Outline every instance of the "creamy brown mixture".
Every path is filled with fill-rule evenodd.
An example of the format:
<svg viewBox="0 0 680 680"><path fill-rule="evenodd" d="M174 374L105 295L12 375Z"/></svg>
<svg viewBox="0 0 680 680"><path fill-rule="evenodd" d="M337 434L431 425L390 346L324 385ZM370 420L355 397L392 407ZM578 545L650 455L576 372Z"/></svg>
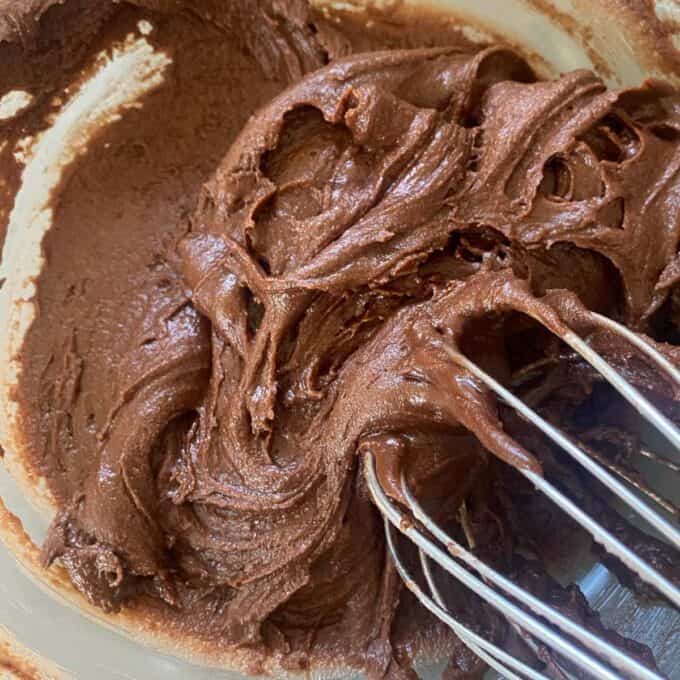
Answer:
<svg viewBox="0 0 680 680"><path fill-rule="evenodd" d="M680 97L660 82L612 93L591 72L572 72L552 82L539 81L522 58L503 48L474 49L446 24L421 21L417 29L320 16L302 2L240 1L218 12L175 13L173 3L107 5L92 14L90 47L103 39L99 24L121 34L141 18L153 19L155 44L172 49L174 63L169 81L100 137L60 191L54 225L43 244L47 263L38 285L39 314L21 350L25 368L17 391L32 464L44 474L61 508L43 550L46 566L60 558L75 584L92 602L109 611L139 607L173 628L228 646L250 646L254 665L273 655L292 670L331 660L362 668L374 677L411 677L411 654L428 640L454 641L403 592L386 554L381 518L370 502L361 471L361 452L375 454L385 487L398 499L394 476L401 468L451 532L527 587L653 665L649 649L603 629L574 585L564 589L548 576L542 563L577 531L528 487L514 467L528 466L545 473L677 582L677 554L624 523L561 456L452 362L445 347L457 347L508 384L524 378L518 389L533 405L600 455L624 466L639 444L630 411L557 339L571 326L675 417L675 391L626 345L592 323L587 310L602 312L658 339L661 350L676 361L680 223ZM503 622L473 597L452 585L451 609L500 643L523 647ZM458 645L447 672L466 678L483 667ZM539 646L540 663L559 677L552 652ZM78 15L76 3L69 3L58 11L64 27ZM66 67L75 69L80 56L63 49ZM610 562L624 580L636 585L622 566Z"/></svg>

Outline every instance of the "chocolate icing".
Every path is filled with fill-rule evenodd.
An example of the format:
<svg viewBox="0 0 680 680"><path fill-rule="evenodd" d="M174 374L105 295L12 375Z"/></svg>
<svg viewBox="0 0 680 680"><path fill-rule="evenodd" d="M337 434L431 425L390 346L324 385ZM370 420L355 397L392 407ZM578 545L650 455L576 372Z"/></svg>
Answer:
<svg viewBox="0 0 680 680"><path fill-rule="evenodd" d="M143 606L175 628L225 645L251 645L254 657L279 655L282 665L297 670L330 658L365 669L373 676L410 677L409 641L420 635L445 636L401 590L385 550L381 519L370 502L361 473L361 453L375 454L384 486L398 501L401 470L452 532L462 532L481 554L594 629L604 631L576 588L563 589L544 572L541 539L576 531L547 504L533 496L513 466L545 471L677 580L674 552L619 520L566 462L452 361L446 348L457 347L505 382L533 371L521 392L545 414L607 458L613 429L635 450L635 424L616 396L605 394L613 409L592 416L594 399L606 392L596 376L557 340L570 327L584 336L628 377L677 416L674 389L620 340L595 326L587 310L600 311L668 341L676 334L675 287L678 280L680 98L664 83L611 93L594 74L580 70L543 83L513 51L492 47L475 51L453 32L437 34L437 48L402 49L380 24L360 32L348 17L338 22L311 12L303 2L288 4L242 1L217 14L172 15L173 3L117 10L119 26L150 15L159 26L154 39L176 53L174 78L99 140L62 191L55 224L44 243L48 264L38 285L41 312L26 340L19 398L33 464L44 474L61 507L43 550L46 566L60 558L78 589L107 611ZM498 641L513 637L501 620L472 597L451 586L451 606ZM459 649L448 671L457 678L480 672L479 663ZM606 632L650 664L654 661L645 647ZM550 673L560 673L548 649L537 654ZM676 348L660 341L658 347L676 362Z"/></svg>

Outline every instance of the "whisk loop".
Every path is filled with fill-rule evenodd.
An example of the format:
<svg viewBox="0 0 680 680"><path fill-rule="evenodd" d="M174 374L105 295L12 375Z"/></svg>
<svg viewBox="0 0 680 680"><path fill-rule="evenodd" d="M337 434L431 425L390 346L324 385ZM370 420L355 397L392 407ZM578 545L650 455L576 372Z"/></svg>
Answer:
<svg viewBox="0 0 680 680"><path fill-rule="evenodd" d="M661 676L604 639L594 634L498 572L454 540L426 513L408 486L402 473L401 492L410 516L384 492L377 476L373 455L368 451L364 463L368 487L375 503L384 516L388 547L397 570L404 582L426 608L452 628L461 640L493 668L507 678L545 678L543 674L500 648L454 618L448 610L434 579L430 565L430 559L496 609L513 625L522 629L572 663L599 679L620 680L621 676L643 680L659 680ZM451 347L444 347L451 360L468 371L504 402L537 428L600 482L626 506L651 526L672 545L680 550L680 530L568 437L465 356ZM676 607L680 608L680 590L646 561L631 550L542 476L531 470L519 469L521 473L538 489L590 533L594 539ZM624 398L676 448L680 451L680 430L582 339L571 331L563 340L602 375ZM680 385L680 372L649 343L614 321L593 313L592 321L603 328L618 333L649 358L663 371ZM430 593L426 593L409 572L399 555L395 529L410 539L418 549L421 569ZM662 458L661 462L673 471L677 464ZM652 461L658 456L650 452L645 452Z"/></svg>

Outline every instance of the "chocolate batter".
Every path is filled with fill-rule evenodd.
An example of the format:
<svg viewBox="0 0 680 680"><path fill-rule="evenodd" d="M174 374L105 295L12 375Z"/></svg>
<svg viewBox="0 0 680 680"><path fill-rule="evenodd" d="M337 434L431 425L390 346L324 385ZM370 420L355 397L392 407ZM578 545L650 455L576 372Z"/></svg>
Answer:
<svg viewBox="0 0 680 680"><path fill-rule="evenodd" d="M78 589L107 612L135 606L181 632L252 650L252 671L268 656L294 671L333 660L381 677L412 677L411 654L429 637L456 644L403 593L386 553L381 519L370 502L361 472L361 453L375 454L385 487L398 499L394 477L402 468L432 510L484 558L653 666L649 649L604 630L575 587L562 588L547 575L542 560L575 528L526 486L514 467L542 470L677 581L677 554L623 522L560 455L452 362L445 348L455 346L510 385L542 412L605 458L638 447L637 422L619 400L558 339L569 328L576 330L676 418L678 394L629 347L593 323L587 310L602 312L658 339L660 349L677 362L677 283L680 278L680 96L657 81L633 90L610 92L592 72L573 72L551 82L539 81L523 58L504 48L476 49L440 22L435 33L424 19L417 32L312 12L305 3L239 1L216 13L175 14L175 3L148 3L153 9L101 5L109 25L122 32L141 18L153 18L156 44L173 47L173 77L100 138L60 191L56 221L44 243L47 264L38 283L39 314L22 348L23 371L17 393L32 464L44 475L61 508L44 547L45 566L60 558ZM514 633L479 601L451 585L451 607L479 630L508 645ZM452 678L480 673L483 667L458 645L449 667ZM538 647L546 672L560 674L550 650Z"/></svg>

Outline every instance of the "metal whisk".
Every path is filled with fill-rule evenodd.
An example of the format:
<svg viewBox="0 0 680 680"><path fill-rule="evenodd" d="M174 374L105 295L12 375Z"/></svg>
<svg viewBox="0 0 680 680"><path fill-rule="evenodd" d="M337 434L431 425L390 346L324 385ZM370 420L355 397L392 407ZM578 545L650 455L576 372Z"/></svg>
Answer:
<svg viewBox="0 0 680 680"><path fill-rule="evenodd" d="M618 680L622 677L649 680L660 680L661 676L624 652L542 601L489 566L443 531L424 510L408 486L402 473L401 489L408 511L388 497L377 478L374 457L369 451L365 460L365 473L373 500L384 516L388 546L398 572L406 585L426 608L448 625L465 644L491 667L508 679L523 678L542 679L546 676L478 634L451 615L433 578L430 559L500 612L513 626L522 629L572 663L599 679ZM452 361L463 367L594 476L626 506L642 518L672 545L680 550L680 531L626 485L572 441L470 360L452 348L446 348ZM626 546L543 477L530 470L520 470L531 483L590 533L594 540L619 559L639 577L662 593L676 608L680 608L680 590ZM675 447L676 451L680 450L680 430L582 339L572 331L562 339L603 376L605 380ZM680 372L650 344L626 328L608 318L592 313L592 321L601 327L619 334L650 359L680 386ZM397 548L396 530L408 537L418 549L422 571L430 593L419 586L400 558ZM678 465L668 460L670 469L676 470Z"/></svg>

